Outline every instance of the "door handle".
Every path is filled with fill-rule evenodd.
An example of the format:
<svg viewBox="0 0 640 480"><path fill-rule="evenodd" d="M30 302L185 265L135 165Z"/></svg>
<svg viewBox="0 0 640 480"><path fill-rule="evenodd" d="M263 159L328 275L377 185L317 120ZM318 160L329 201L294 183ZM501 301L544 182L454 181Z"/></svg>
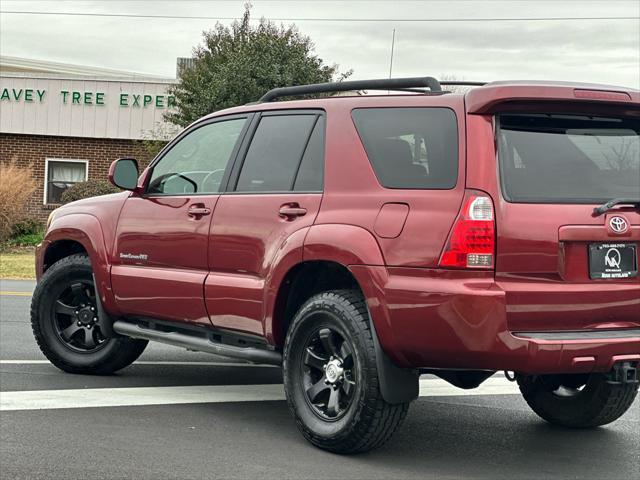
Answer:
<svg viewBox="0 0 640 480"><path fill-rule="evenodd" d="M199 217L211 214L211 209L206 207L202 204L198 204L191 206L188 210L188 216Z"/></svg>
<svg viewBox="0 0 640 480"><path fill-rule="evenodd" d="M279 212L280 216L290 219L292 219L295 217L303 216L307 213L306 209L301 207L297 204L290 204L288 205L284 205L280 207Z"/></svg>

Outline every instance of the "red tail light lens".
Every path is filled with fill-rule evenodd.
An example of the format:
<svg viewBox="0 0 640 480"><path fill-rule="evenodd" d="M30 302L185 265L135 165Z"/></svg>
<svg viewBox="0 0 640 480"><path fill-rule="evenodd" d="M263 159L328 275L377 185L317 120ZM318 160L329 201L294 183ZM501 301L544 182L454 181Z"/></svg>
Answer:
<svg viewBox="0 0 640 480"><path fill-rule="evenodd" d="M491 269L494 267L495 235L494 210L491 198L482 192L468 191L461 210L455 223L446 246L439 263L441 267L452 268Z"/></svg>

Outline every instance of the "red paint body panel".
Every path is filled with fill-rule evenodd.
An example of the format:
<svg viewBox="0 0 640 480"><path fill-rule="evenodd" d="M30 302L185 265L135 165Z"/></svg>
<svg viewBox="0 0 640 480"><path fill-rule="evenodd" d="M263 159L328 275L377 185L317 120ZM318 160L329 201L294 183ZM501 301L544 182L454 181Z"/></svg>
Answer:
<svg viewBox="0 0 640 480"><path fill-rule="evenodd" d="M165 320L175 320L191 324L210 325L203 298L202 287L205 274L199 271L173 268L168 269L123 265L113 265L112 270L112 284L116 297L116 301L123 314L131 316L155 318Z"/></svg>
<svg viewBox="0 0 640 480"><path fill-rule="evenodd" d="M524 82L519 84L514 82L494 82L482 88L473 89L466 94L467 111L472 114L485 114L494 112L503 105L509 103L516 103L549 101L558 102L563 101L588 102L597 103L610 105L617 103L624 105L635 103L640 103L640 93L636 91L623 91L619 87L596 85L555 82ZM591 95L585 93L590 92L596 93Z"/></svg>
<svg viewBox="0 0 640 480"><path fill-rule="evenodd" d="M497 244L496 282L506 295L506 315L510 331L551 331L608 328L612 325L640 328L640 277L618 280L590 280L588 269L588 244L595 242L634 242L640 249L640 212L630 207L618 207L614 214L622 214L632 227L622 236L612 234L607 226L607 220L613 213L593 217L593 205L520 204L507 202L502 195L496 173L498 169L495 144L486 142L487 137L493 138L492 116L469 115L468 120L468 143L471 153L468 159L468 187L482 189L492 196L496 209ZM591 106L592 112L598 112L598 108Z"/></svg>
<svg viewBox="0 0 640 480"><path fill-rule="evenodd" d="M494 113L509 111L640 115L640 93L611 86L528 83L493 83L461 95L420 96L404 95L349 97L249 105L214 113L210 116L283 109L323 109L326 120L324 193L234 194L142 198L147 170L141 177L137 191L73 203L58 210L37 256L38 277L43 273L46 250L59 239L78 241L90 255L105 308L115 315L147 316L225 328L265 337L268 342L281 348L284 319L276 316L278 293L287 290L286 275L305 261L328 261L348 267L362 290L383 349L400 366L410 367L512 370L527 373L573 373L610 370L614 361L640 361L640 338L553 340L525 338L523 332L588 331L640 328L640 278L610 281L588 279L588 243L614 240L635 243L640 252L640 211L623 205L615 209L632 225L628 232L618 237L606 227L609 214L592 216L593 205L541 205L508 203L501 194L495 140ZM354 108L415 107L447 107L456 114L458 129L458 180L452 190L398 190L382 188L378 181L350 116ZM494 201L496 233L496 271L445 270L437 265L468 188L486 193ZM200 202L213 213L195 220L187 215L186 208ZM289 220L278 213L283 205L307 209L306 214ZM143 252L148 259L135 258Z"/></svg>
<svg viewBox="0 0 640 480"><path fill-rule="evenodd" d="M288 290L289 286L284 283L287 274L291 271L303 261L303 252L305 239L310 228L308 227L296 231L288 237L277 251L272 261L272 268L269 270L265 279L264 298L264 334L269 343L276 345L283 345L285 339L282 334L285 330L281 326L287 323L287 319L274 315L278 305L276 305L278 294L281 288Z"/></svg>
<svg viewBox="0 0 640 480"><path fill-rule="evenodd" d="M55 211L53 218L42 244L36 251L36 271L37 279L41 276L45 267L44 260L47 249L59 241L71 240L80 243L88 253L92 263L103 305L107 311L116 315L121 313L118 307L112 290L110 277L111 253L120 212L126 200L129 196L129 191L121 193L86 199L70 203Z"/></svg>
<svg viewBox="0 0 640 480"><path fill-rule="evenodd" d="M326 143L325 196L316 224L339 224L356 225L372 233L380 210L386 203L404 203L410 208L401 234L394 238L377 238L386 265L425 267L436 267L447 236L456 217L464 194L465 172L465 114L462 96L447 95L439 97L394 97L392 102L386 97L352 99L348 102L327 102L327 138L332 140ZM351 118L351 109L363 107L376 108L391 105L401 107L441 107L451 109L457 117L459 162L457 186L450 190L416 190L383 188L378 181Z"/></svg>
<svg viewBox="0 0 640 480"><path fill-rule="evenodd" d="M205 300L212 324L218 327L237 330L252 334L265 335L264 317L265 281L279 259L279 251L285 247L288 239L297 232L312 225L319 210L322 194L305 194L283 193L279 194L235 194L222 196L217 205L209 237L209 267L210 273L205 282ZM278 214L281 206L294 205L306 209L306 215L290 218ZM298 262L303 260L299 251Z"/></svg>
<svg viewBox="0 0 640 480"><path fill-rule="evenodd" d="M401 233L409 213L409 205L402 203L387 203L382 206L376 218L374 225L374 231L376 235L382 238L397 238Z"/></svg>
<svg viewBox="0 0 640 480"><path fill-rule="evenodd" d="M400 365L439 368L474 368L495 370L504 369L528 373L546 373L608 371L614 355L640 355L640 338L593 340L552 341L522 338L513 333L507 320L507 293L494 281L492 273L447 271L441 270L358 266L351 269L363 288L382 345L394 361ZM594 356L595 361L573 363L576 357Z"/></svg>
<svg viewBox="0 0 640 480"><path fill-rule="evenodd" d="M145 197L133 195L126 201L121 213L111 260L113 289L119 309L126 315L151 316L166 319L176 319L190 323L211 325L203 301L203 284L208 272L208 250L211 215L193 216L187 212L190 207L197 205L214 210L220 195L182 196L163 196Z"/></svg>

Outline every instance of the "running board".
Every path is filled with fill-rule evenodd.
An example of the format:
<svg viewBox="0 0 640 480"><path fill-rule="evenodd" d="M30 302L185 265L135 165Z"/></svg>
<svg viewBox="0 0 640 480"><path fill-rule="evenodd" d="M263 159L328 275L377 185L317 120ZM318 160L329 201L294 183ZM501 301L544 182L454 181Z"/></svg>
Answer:
<svg viewBox="0 0 640 480"><path fill-rule="evenodd" d="M188 334L176 331L166 331L143 327L137 324L119 320L113 323L113 329L116 333L133 338L145 339L183 348L234 358L241 359L254 363L278 365L282 365L282 355L276 351L251 347L240 347L213 342L210 338Z"/></svg>

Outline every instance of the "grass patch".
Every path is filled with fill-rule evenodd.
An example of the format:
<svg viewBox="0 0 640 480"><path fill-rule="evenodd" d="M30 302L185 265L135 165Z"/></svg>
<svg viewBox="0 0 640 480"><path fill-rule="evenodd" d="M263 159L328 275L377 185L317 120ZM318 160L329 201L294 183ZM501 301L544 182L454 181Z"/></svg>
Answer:
<svg viewBox="0 0 640 480"><path fill-rule="evenodd" d="M10 248L15 247L34 247L42 242L44 235L44 231L40 231L33 233L24 233L13 237L9 239L6 243L6 247Z"/></svg>
<svg viewBox="0 0 640 480"><path fill-rule="evenodd" d="M0 278L11 279L35 279L35 262L33 249L13 249L15 250L0 252Z"/></svg>

